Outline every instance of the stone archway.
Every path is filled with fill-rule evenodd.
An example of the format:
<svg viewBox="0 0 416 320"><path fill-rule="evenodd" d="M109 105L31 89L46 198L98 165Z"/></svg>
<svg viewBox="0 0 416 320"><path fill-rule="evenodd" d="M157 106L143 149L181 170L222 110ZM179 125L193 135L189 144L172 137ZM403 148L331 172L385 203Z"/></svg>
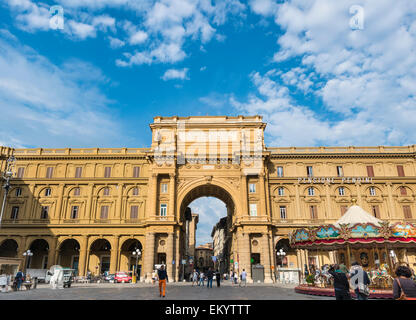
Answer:
<svg viewBox="0 0 416 320"><path fill-rule="evenodd" d="M138 239L130 238L124 241L120 248L120 254L119 271L134 271L136 264L136 260L138 266L137 271L138 269L137 276L139 281L141 277L142 265L144 253L143 252L143 245ZM139 257L133 255L133 251L137 251L135 250L139 249L141 254Z"/></svg>
<svg viewBox="0 0 416 320"><path fill-rule="evenodd" d="M90 249L88 268L88 271L97 276L102 274L110 270L111 249L112 249L110 242L106 239L101 238L97 239L91 244Z"/></svg>
<svg viewBox="0 0 416 320"><path fill-rule="evenodd" d="M0 245L0 257L18 258L18 242L13 239L5 239Z"/></svg>
<svg viewBox="0 0 416 320"><path fill-rule="evenodd" d="M80 245L78 241L74 239L65 239L61 244L59 248L58 255L59 253L58 260L58 264L64 267L75 269L75 272L78 276L79 267L78 269L79 263L79 255Z"/></svg>
<svg viewBox="0 0 416 320"><path fill-rule="evenodd" d="M35 239L31 244L29 248L32 253L33 253L33 256L26 257L26 268L35 269L47 269L48 261L49 244L46 240L42 239Z"/></svg>

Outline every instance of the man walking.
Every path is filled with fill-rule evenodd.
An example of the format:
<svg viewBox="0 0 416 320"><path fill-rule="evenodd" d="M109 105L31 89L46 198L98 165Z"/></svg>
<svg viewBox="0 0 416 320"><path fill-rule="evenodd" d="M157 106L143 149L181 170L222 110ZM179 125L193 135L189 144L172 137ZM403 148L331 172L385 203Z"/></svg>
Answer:
<svg viewBox="0 0 416 320"><path fill-rule="evenodd" d="M210 267L207 273L207 288L212 288L212 282L214 273L213 272L211 268Z"/></svg>
<svg viewBox="0 0 416 320"><path fill-rule="evenodd" d="M247 274L244 268L241 274L241 280L239 285L241 288L242 283L244 283L245 288L246 286L246 284Z"/></svg>
<svg viewBox="0 0 416 320"><path fill-rule="evenodd" d="M335 296L336 300L351 300L351 296L349 290L349 282L345 273L341 270L339 265L335 264L336 265L331 265L330 270L329 268L328 273L332 275L334 279L334 284Z"/></svg>
<svg viewBox="0 0 416 320"><path fill-rule="evenodd" d="M199 287L202 283L202 286L204 286L204 278L205 276L203 272L201 271L199 275L199 281L198 285Z"/></svg>
<svg viewBox="0 0 416 320"><path fill-rule="evenodd" d="M24 275L22 271L20 270L19 270L16 275L15 278L16 286L17 290L20 290L21 286L22 283L24 279Z"/></svg>
<svg viewBox="0 0 416 320"><path fill-rule="evenodd" d="M159 283L159 287L160 297L165 297L166 286L166 282L168 278L166 271L164 268L163 264L158 271L157 274Z"/></svg>
<svg viewBox="0 0 416 320"><path fill-rule="evenodd" d="M192 275L192 286L194 286L194 282L196 284L198 284L198 271L197 273L196 269L194 269Z"/></svg>

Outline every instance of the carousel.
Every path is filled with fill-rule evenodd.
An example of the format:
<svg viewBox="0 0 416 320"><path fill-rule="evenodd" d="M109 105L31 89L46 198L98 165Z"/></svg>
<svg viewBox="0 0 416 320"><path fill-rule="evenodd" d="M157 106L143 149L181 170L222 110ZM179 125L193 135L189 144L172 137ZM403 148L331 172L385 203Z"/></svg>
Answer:
<svg viewBox="0 0 416 320"><path fill-rule="evenodd" d="M317 227L296 229L290 234L289 238L291 247L297 249L303 249L312 254L318 252L329 257L329 261L339 265L347 271L353 262L359 262L367 272L371 281L369 298L392 298L392 286L395 267L399 264L409 265L407 258L407 249L416 247L416 226L409 223L396 223L392 225L373 216L354 203L336 223ZM302 284L295 288L295 292L309 294L333 296L334 292L330 275L328 274L329 264L319 267L308 265L308 273L305 277L307 284ZM351 291L352 296L356 295Z"/></svg>

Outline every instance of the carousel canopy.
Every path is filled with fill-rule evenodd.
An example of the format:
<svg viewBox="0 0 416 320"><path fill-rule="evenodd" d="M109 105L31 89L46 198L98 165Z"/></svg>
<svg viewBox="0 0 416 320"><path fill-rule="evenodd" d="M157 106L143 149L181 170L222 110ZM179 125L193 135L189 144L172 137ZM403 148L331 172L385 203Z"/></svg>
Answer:
<svg viewBox="0 0 416 320"><path fill-rule="evenodd" d="M381 226L380 222L382 222L383 221L379 219L367 212L359 206L357 205L352 205L339 220L335 223L334 222L334 226L338 227L342 224L346 224L350 227L351 227L356 224L364 224L371 223L377 226Z"/></svg>

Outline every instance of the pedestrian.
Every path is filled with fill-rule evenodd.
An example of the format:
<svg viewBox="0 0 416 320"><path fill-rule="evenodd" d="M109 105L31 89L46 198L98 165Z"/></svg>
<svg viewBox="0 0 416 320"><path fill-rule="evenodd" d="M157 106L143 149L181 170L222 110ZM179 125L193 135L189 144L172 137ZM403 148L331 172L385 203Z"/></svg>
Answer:
<svg viewBox="0 0 416 320"><path fill-rule="evenodd" d="M200 286L202 284L203 287L204 285L204 278L205 276L203 272L201 270L199 277L199 282L198 286Z"/></svg>
<svg viewBox="0 0 416 320"><path fill-rule="evenodd" d="M416 283L411 279L412 273L408 267L404 266L398 266L395 271L396 277L393 282L393 295L394 299L399 300L416 300Z"/></svg>
<svg viewBox="0 0 416 320"><path fill-rule="evenodd" d="M247 274L244 268L241 274L241 279L240 284L240 288L243 282L245 287L246 287L247 275Z"/></svg>
<svg viewBox="0 0 416 320"><path fill-rule="evenodd" d="M219 271L217 269L216 273L216 277L217 287L220 287L221 279L221 275Z"/></svg>
<svg viewBox="0 0 416 320"><path fill-rule="evenodd" d="M192 273L192 286L194 286L194 282L196 284L198 284L198 273L195 268Z"/></svg>
<svg viewBox="0 0 416 320"><path fill-rule="evenodd" d="M212 283L214 274L211 268L209 268L206 277L207 275L207 288L212 288Z"/></svg>
<svg viewBox="0 0 416 320"><path fill-rule="evenodd" d="M234 272L232 271L230 271L230 279L232 285L234 281Z"/></svg>
<svg viewBox="0 0 416 320"><path fill-rule="evenodd" d="M22 282L24 281L24 276L23 272L19 269L19 270L16 275L15 277L16 285L17 290L20 290Z"/></svg>
<svg viewBox="0 0 416 320"><path fill-rule="evenodd" d="M367 273L361 266L358 262L353 262L349 273L350 277L350 284L353 289L354 287L354 291L358 300L367 300L370 292L369 289L368 285L370 284L370 280Z"/></svg>
<svg viewBox="0 0 416 320"><path fill-rule="evenodd" d="M346 275L342 270L341 272L339 265L335 264L336 265L331 265L330 270L329 268L328 273L332 275L334 279L334 284L335 296L336 300L351 300L351 296L349 290L349 282Z"/></svg>
<svg viewBox="0 0 416 320"><path fill-rule="evenodd" d="M159 283L159 289L160 297L165 297L166 286L166 282L168 279L167 273L164 267L164 265L162 265L158 271L157 274L158 279Z"/></svg>
<svg viewBox="0 0 416 320"><path fill-rule="evenodd" d="M236 271L234 274L234 283L237 284L238 284L238 275Z"/></svg>

